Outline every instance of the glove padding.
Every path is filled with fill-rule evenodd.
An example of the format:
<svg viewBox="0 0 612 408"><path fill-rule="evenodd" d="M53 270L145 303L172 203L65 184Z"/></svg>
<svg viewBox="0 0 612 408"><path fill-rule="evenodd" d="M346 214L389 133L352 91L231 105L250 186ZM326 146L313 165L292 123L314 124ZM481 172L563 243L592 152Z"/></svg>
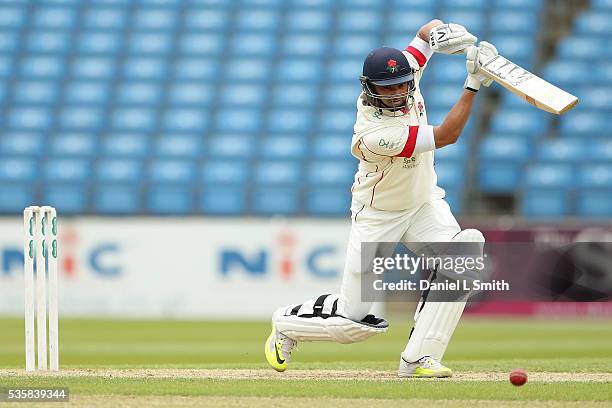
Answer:
<svg viewBox="0 0 612 408"><path fill-rule="evenodd" d="M469 47L466 52L466 67L468 74L464 87L473 89L477 91L480 87L481 84L487 87L494 81L480 73L479 73L481 65L498 54L496 47L489 43L484 41L481 41L478 47L474 46Z"/></svg>
<svg viewBox="0 0 612 408"><path fill-rule="evenodd" d="M447 54L454 54L460 52L476 43L477 39L475 36L468 32L464 26L457 24L442 24L431 29L429 43L432 50L436 52Z"/></svg>

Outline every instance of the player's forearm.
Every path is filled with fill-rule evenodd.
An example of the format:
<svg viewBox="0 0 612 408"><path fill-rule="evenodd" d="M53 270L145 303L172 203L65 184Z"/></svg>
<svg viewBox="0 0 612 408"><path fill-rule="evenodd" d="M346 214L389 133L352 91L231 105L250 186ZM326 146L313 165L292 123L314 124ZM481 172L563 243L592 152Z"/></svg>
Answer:
<svg viewBox="0 0 612 408"><path fill-rule="evenodd" d="M464 90L463 94L447 115L441 125L434 127L434 137L436 148L438 148L455 143L458 139L469 117L472 107L474 98L476 94L475 92L468 90Z"/></svg>
<svg viewBox="0 0 612 408"><path fill-rule="evenodd" d="M440 20L438 19L434 19L429 22L420 28L417 34L419 38L427 42L429 42L429 36L431 29L439 25L445 24Z"/></svg>

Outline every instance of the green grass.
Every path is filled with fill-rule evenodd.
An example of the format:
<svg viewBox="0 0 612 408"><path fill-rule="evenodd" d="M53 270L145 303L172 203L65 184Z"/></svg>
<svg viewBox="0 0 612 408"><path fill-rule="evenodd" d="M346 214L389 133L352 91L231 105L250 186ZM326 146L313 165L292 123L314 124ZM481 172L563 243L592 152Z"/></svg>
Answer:
<svg viewBox="0 0 612 408"><path fill-rule="evenodd" d="M446 381L280 380L269 379L247 380L105 378L93 377L6 377L0 377L0 386L69 386L73 395L160 395L215 396L375 398L404 399L412 398L461 400L465 399L521 401L612 401L611 383L565 382L531 382L520 388L493 381ZM267 322L101 321L64 319L61 323L60 334L61 363L64 368L267 368L263 358L263 342L270 330ZM612 372L612 326L608 320L495 320L464 319L457 330L445 357L445 362L456 371L490 372L495 371L507 372L518 366L532 372ZM290 369L361 369L396 370L400 352L404 347L410 328L407 321L392 319L389 332L359 344L301 343ZM23 368L23 321L19 319L0 319L0 369Z"/></svg>

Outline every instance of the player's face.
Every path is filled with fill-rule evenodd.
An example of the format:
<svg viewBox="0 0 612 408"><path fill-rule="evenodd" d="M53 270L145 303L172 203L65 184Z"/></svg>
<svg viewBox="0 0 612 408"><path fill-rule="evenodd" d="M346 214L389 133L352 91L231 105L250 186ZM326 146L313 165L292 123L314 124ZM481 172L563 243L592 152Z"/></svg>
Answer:
<svg viewBox="0 0 612 408"><path fill-rule="evenodd" d="M395 108L402 107L406 102L406 96L405 96L408 91L408 83L407 82L388 86L374 86L374 93L385 96L404 95L399 97L390 99L383 99L381 100L384 105L390 108Z"/></svg>

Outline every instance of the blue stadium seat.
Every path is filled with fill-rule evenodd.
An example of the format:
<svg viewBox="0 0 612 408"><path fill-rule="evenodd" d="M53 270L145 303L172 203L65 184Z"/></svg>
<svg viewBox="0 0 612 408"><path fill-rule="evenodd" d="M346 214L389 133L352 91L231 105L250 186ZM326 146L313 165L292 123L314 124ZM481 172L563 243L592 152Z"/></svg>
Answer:
<svg viewBox="0 0 612 408"><path fill-rule="evenodd" d="M9 4L4 3L0 9L0 29L8 29L12 28L14 29L19 28L23 24L26 10L24 7L15 7Z"/></svg>
<svg viewBox="0 0 612 408"><path fill-rule="evenodd" d="M323 101L327 107L345 107L354 106L358 97L362 90L360 84L356 82L351 84L331 85L325 88Z"/></svg>
<svg viewBox="0 0 612 408"><path fill-rule="evenodd" d="M174 83L169 87L168 94L168 100L172 105L181 106L181 105L206 106L210 104L215 99L215 92L213 92L213 86L208 84L204 84L197 81L187 81L185 82Z"/></svg>
<svg viewBox="0 0 612 408"><path fill-rule="evenodd" d="M286 25L289 32L300 31L311 31L315 32L320 31L325 31L330 29L332 25L332 14L325 11L301 9L289 9L286 18Z"/></svg>
<svg viewBox="0 0 612 408"><path fill-rule="evenodd" d="M223 31L227 29L229 25L229 13L225 10L209 8L191 8L184 18L183 27L188 30L200 30Z"/></svg>
<svg viewBox="0 0 612 408"><path fill-rule="evenodd" d="M19 103L43 104L52 103L56 101L58 97L58 84L51 81L29 81L16 81L13 85L14 100Z"/></svg>
<svg viewBox="0 0 612 408"><path fill-rule="evenodd" d="M56 208L59 214L82 214L88 210L88 189L86 185L82 184L61 185L53 184L44 187L42 191L42 202Z"/></svg>
<svg viewBox="0 0 612 408"><path fill-rule="evenodd" d="M527 46L533 41L532 35L523 34L519 35L497 34L499 35L492 36L489 41L496 46L499 50L503 50L503 56L528 70L532 70L533 61L535 53L534 47Z"/></svg>
<svg viewBox="0 0 612 408"><path fill-rule="evenodd" d="M595 162L599 161L604 162L612 162L612 140L605 138L601 139L594 139L589 141L589 145L587 146L588 152L588 156L591 162Z"/></svg>
<svg viewBox="0 0 612 408"><path fill-rule="evenodd" d="M158 156L168 158L187 158L198 159L202 154L203 144L202 135L195 133L197 134L167 134L162 134L161 137L156 140L155 147L155 154Z"/></svg>
<svg viewBox="0 0 612 408"><path fill-rule="evenodd" d="M72 7L52 7L42 6L35 9L30 21L31 24L37 27L53 28L58 29L69 29L73 27L76 21L76 8Z"/></svg>
<svg viewBox="0 0 612 408"><path fill-rule="evenodd" d="M92 157L97 151L97 143L96 138L89 135L90 134L74 133L65 133L63 134L59 134L49 141L50 153L57 156L73 156Z"/></svg>
<svg viewBox="0 0 612 408"><path fill-rule="evenodd" d="M76 105L70 106L65 104L59 116L59 122L61 129L67 130L86 131L95 131L99 129L105 119L104 110L100 107L83 107Z"/></svg>
<svg viewBox="0 0 612 408"><path fill-rule="evenodd" d="M352 160L344 160L342 161L334 160L332 161L314 161L309 164L307 170L307 180L312 186L331 185L349 186L353 183L355 173L357 169L357 163Z"/></svg>
<svg viewBox="0 0 612 408"><path fill-rule="evenodd" d="M532 218L560 218L569 215L571 207L569 194L563 189L549 190L531 189L523 192L521 203L521 211L522 215Z"/></svg>
<svg viewBox="0 0 612 408"><path fill-rule="evenodd" d="M215 129L222 132L231 134L240 133L251 133L258 132L262 124L262 113L259 109L235 108L226 108L216 112L215 123Z"/></svg>
<svg viewBox="0 0 612 408"><path fill-rule="evenodd" d="M282 54L294 58L297 56L302 57L322 57L327 53L330 47L326 36L308 33L306 34L293 34L287 35L283 38L281 48Z"/></svg>
<svg viewBox="0 0 612 408"><path fill-rule="evenodd" d="M612 200L609 199L612 195L612 190L602 190L598 189L596 190L583 190L576 196L576 214L581 217L598 218L605 218L607 222L611 216L612 218Z"/></svg>
<svg viewBox="0 0 612 408"><path fill-rule="evenodd" d="M216 55L225 51L225 41L223 36L219 33L194 33L192 34L185 34L179 39L178 49L182 54L191 56ZM236 37L246 42L245 45L248 44L254 46L252 38L249 42L246 38ZM234 51L247 53L246 48L239 48L240 49ZM239 40L237 38L233 44L237 44Z"/></svg>
<svg viewBox="0 0 612 408"><path fill-rule="evenodd" d="M601 189L612 190L612 163L609 162L605 164L589 164L581 166L579 170L578 185L585 188L597 188Z"/></svg>
<svg viewBox="0 0 612 408"><path fill-rule="evenodd" d="M48 157L44 165L42 174L43 178L54 183L58 182L73 183L86 183L90 181L91 177L91 164L89 160L77 158Z"/></svg>
<svg viewBox="0 0 612 408"><path fill-rule="evenodd" d="M35 202L35 193L33 185L20 183L16 184L11 183L9 184L0 183L0 202L0 213L21 213L24 208Z"/></svg>
<svg viewBox="0 0 612 408"><path fill-rule="evenodd" d="M431 2L430 0L392 0L391 3L394 6L398 6L403 8L410 9L425 10L432 9L432 10L436 8L436 4Z"/></svg>
<svg viewBox="0 0 612 408"><path fill-rule="evenodd" d="M230 64L225 66L217 75L214 79L217 79L220 74L227 81L224 83L243 81L251 81L255 82L262 81L266 81L270 79L271 72L273 71L271 60L266 58L256 57L241 56L234 59L240 58L240 64ZM283 69L289 69L290 65L290 62L282 62L281 64ZM249 69L244 69L245 65L249 67Z"/></svg>
<svg viewBox="0 0 612 408"><path fill-rule="evenodd" d="M593 77L595 81L602 84L609 85L612 80L612 62L603 62L605 63L600 63L596 65L595 70L591 72L593 72Z"/></svg>
<svg viewBox="0 0 612 408"><path fill-rule="evenodd" d="M267 32L263 33L257 32L242 32L234 35L231 40L230 51L234 54L242 56L260 56L269 57L275 54L278 47L277 38L273 33ZM297 48L301 44L296 44ZM221 52L221 50L217 50L217 52Z"/></svg>
<svg viewBox="0 0 612 408"><path fill-rule="evenodd" d="M577 92L580 99L580 107L585 110L612 110L612 86L592 86L588 87L583 87Z"/></svg>
<svg viewBox="0 0 612 408"><path fill-rule="evenodd" d="M27 132L2 132L0 135L0 154L6 157L25 156L38 156L43 152L46 147L46 142L43 135L37 132L33 133Z"/></svg>
<svg viewBox="0 0 612 408"><path fill-rule="evenodd" d="M347 159L352 157L350 148L351 146L351 135L322 135L313 140L311 155L315 158L338 159Z"/></svg>
<svg viewBox="0 0 612 408"><path fill-rule="evenodd" d="M143 165L140 160L130 159L103 159L99 160L96 166L96 180L103 183L140 183L143 179Z"/></svg>
<svg viewBox="0 0 612 408"><path fill-rule="evenodd" d="M200 195L198 209L202 214L221 215L240 215L247 211L247 196L244 187L229 187L224 184L218 185L208 185Z"/></svg>
<svg viewBox="0 0 612 408"><path fill-rule="evenodd" d="M267 129L272 132L281 133L306 133L312 129L314 121L312 111L304 109L289 109L277 108L269 111L267 117Z"/></svg>
<svg viewBox="0 0 612 408"><path fill-rule="evenodd" d="M144 81L136 82L130 81L128 82L122 82L117 85L117 93L115 99L117 103L125 105L132 104L152 105L159 104L162 94L163 89L161 84Z"/></svg>
<svg viewBox="0 0 612 408"><path fill-rule="evenodd" d="M494 194L509 194L515 192L520 183L523 172L523 165L511 161L492 161L482 162L479 167L477 175L479 188L484 192Z"/></svg>
<svg viewBox="0 0 612 408"><path fill-rule="evenodd" d="M435 169L438 179L438 185L444 188L454 189L463 187L467 183L466 171L464 162L458 162L447 161L443 162L436 162Z"/></svg>
<svg viewBox="0 0 612 408"><path fill-rule="evenodd" d="M14 63L12 58L8 56L4 56L0 55L0 78L3 78L8 77L13 75L13 67Z"/></svg>
<svg viewBox="0 0 612 408"><path fill-rule="evenodd" d="M537 32L539 25L539 15L529 10L520 11L508 10L499 10L499 11L492 13L490 18L492 31L496 34L511 33L535 34ZM526 45L525 43L526 48L532 48ZM506 49L499 48L504 50L504 54Z"/></svg>
<svg viewBox="0 0 612 408"><path fill-rule="evenodd" d="M457 102L461 95L463 91L463 87L457 84L447 85L436 85L431 87L429 93L430 95L435 96L427 101L429 108L433 110L443 108L448 110Z"/></svg>
<svg viewBox="0 0 612 408"><path fill-rule="evenodd" d="M30 158L14 158L10 157L3 157L0 161L0 182L21 182L28 183L33 182L38 173L37 168L37 161Z"/></svg>
<svg viewBox="0 0 612 408"><path fill-rule="evenodd" d="M299 162L293 161L285 161L269 160L267 161L260 161L256 163L254 170L254 174L253 178L255 182L264 185L283 185L294 186L300 183L302 179L301 174L301 170Z"/></svg>
<svg viewBox="0 0 612 408"><path fill-rule="evenodd" d="M69 51L71 42L69 32L56 31L52 30L42 30L40 31L34 31L29 33L27 37L27 48L28 52L38 55L47 53L52 54L62 54ZM2 14L0 10L0 17Z"/></svg>
<svg viewBox="0 0 612 408"><path fill-rule="evenodd" d="M146 209L149 213L164 215L183 215L192 213L194 209L194 192L192 188L188 187L164 186L152 185L146 195Z"/></svg>
<svg viewBox="0 0 612 408"><path fill-rule="evenodd" d="M363 62L364 56L360 58L346 58L342 59L340 58L332 59L327 63L325 76L326 78L326 82L336 84L342 81L349 81L353 83L358 80L362 72Z"/></svg>
<svg viewBox="0 0 612 408"><path fill-rule="evenodd" d="M480 160L488 160L493 161L506 160L510 160L516 163L521 163L529 159L531 155L530 144L525 138L510 135L506 136L499 135L486 137L481 143L479 149Z"/></svg>
<svg viewBox="0 0 612 408"><path fill-rule="evenodd" d="M581 37L570 37L560 40L558 47L558 57L562 59L577 59L602 60L607 59L610 54L608 51L607 42L605 42L599 38L594 38L590 36L585 36Z"/></svg>
<svg viewBox="0 0 612 408"><path fill-rule="evenodd" d="M121 51L123 39L118 32L101 32L95 31L93 32L84 32L79 35L76 48L80 54L84 55L93 54L116 54Z"/></svg>
<svg viewBox="0 0 612 408"><path fill-rule="evenodd" d="M103 184L95 186L92 203L94 211L103 214L119 214L128 215L137 214L141 209L141 195L139 189L132 185L113 184L107 185Z"/></svg>
<svg viewBox="0 0 612 408"><path fill-rule="evenodd" d="M170 7L168 8L141 8L136 11L133 16L133 27L137 30L150 30L171 31L175 29L179 10L177 7Z"/></svg>
<svg viewBox="0 0 612 408"><path fill-rule="evenodd" d="M260 153L262 157L274 159L291 159L300 160L310 155L310 153L307 149L307 142L304 138L297 136L273 136L262 139L259 140L258 146L260 146Z"/></svg>
<svg viewBox="0 0 612 408"><path fill-rule="evenodd" d="M173 75L178 80L189 80L196 81L218 79L218 65L215 59L206 57L179 57L175 59L175 63L173 69ZM256 62L252 60L248 60L243 62L249 66L250 70L242 70L243 77L237 78L235 79L244 79L244 75L249 75L253 76L262 70L262 67L257 64L262 62L260 60ZM231 72L232 67L229 67Z"/></svg>
<svg viewBox="0 0 612 408"><path fill-rule="evenodd" d="M441 17L442 21L447 22L451 22L469 27L469 31L479 38L486 31L486 26L485 24L487 20L482 12L472 11L464 11L460 9L451 11L453 9L448 9L442 12Z"/></svg>
<svg viewBox="0 0 612 408"><path fill-rule="evenodd" d="M576 139L560 139L558 140L545 140L537 147L536 157L539 162L556 162L577 163L583 161L587 152L585 144Z"/></svg>
<svg viewBox="0 0 612 408"><path fill-rule="evenodd" d="M378 35L360 34L345 34L337 37L335 39L332 46L332 52L333 57L344 56L359 58L364 58L374 49L380 46Z"/></svg>
<svg viewBox="0 0 612 408"><path fill-rule="evenodd" d="M491 133L498 134L508 134L515 133L523 135L544 135L547 131L546 123L541 120L542 116L539 112L522 110L516 110L498 111L493 117L491 124Z"/></svg>
<svg viewBox="0 0 612 408"><path fill-rule="evenodd" d="M345 216L350 215L350 206L351 202L350 187L346 186L342 187L312 187L306 191L306 210L309 214L317 216Z"/></svg>
<svg viewBox="0 0 612 408"><path fill-rule="evenodd" d="M57 79L62 77L65 73L66 68L64 60L60 57L54 56L24 56L20 64L20 77L26 78Z"/></svg>
<svg viewBox="0 0 612 408"><path fill-rule="evenodd" d="M168 62L164 58L139 56L137 57L129 57L123 62L122 71L124 78L129 81L136 80L162 80L167 77L168 69Z"/></svg>
<svg viewBox="0 0 612 408"><path fill-rule="evenodd" d="M252 211L258 215L292 215L297 213L300 209L300 197L299 190L294 187L268 187L264 188L258 188L254 190L252 201Z"/></svg>
<svg viewBox="0 0 612 408"><path fill-rule="evenodd" d="M52 113L49 108L35 107L29 107L15 106L8 110L8 124L11 129L38 130L45 130L49 128L52 123Z"/></svg>
<svg viewBox="0 0 612 408"><path fill-rule="evenodd" d="M169 34L171 33L159 32L133 32L129 38L126 46L131 55L166 55L173 49L173 39ZM194 52L207 52L209 44L201 45L197 48L192 45Z"/></svg>
<svg viewBox="0 0 612 408"><path fill-rule="evenodd" d="M354 32L365 31L378 32L383 25L383 13L374 13L370 10L365 10L358 8L350 8L352 9L343 10L338 13L336 25L339 30Z"/></svg>
<svg viewBox="0 0 612 408"><path fill-rule="evenodd" d="M201 177L204 183L221 186L234 185L244 185L251 180L250 166L245 161L231 161L214 159L204 163L201 168Z"/></svg>
<svg viewBox="0 0 612 408"><path fill-rule="evenodd" d="M90 56L88 57L76 57L72 60L71 73L74 78L81 79L109 80L116 74L116 61L112 58L96 56ZM125 75L129 75L127 71Z"/></svg>
<svg viewBox="0 0 612 408"><path fill-rule="evenodd" d="M196 180L197 177L195 164L193 162L184 160L167 160L159 159L151 162L149 166L149 180L155 183L163 184L193 184Z"/></svg>
<svg viewBox="0 0 612 408"><path fill-rule="evenodd" d="M376 9L386 6L385 3L381 3L380 1L376 0L340 0L341 7L345 10L359 9L359 10L363 9L372 12L377 11Z"/></svg>
<svg viewBox="0 0 612 408"><path fill-rule="evenodd" d="M352 135L353 128L356 118L356 108L354 109L329 109L326 111L321 113L318 120L319 126L319 130L323 132L328 132L337 133L346 132Z"/></svg>
<svg viewBox="0 0 612 408"><path fill-rule="evenodd" d="M106 156L144 157L149 152L149 140L146 135L137 133L119 133L108 135L102 142L102 151Z"/></svg>
<svg viewBox="0 0 612 408"><path fill-rule="evenodd" d="M84 10L84 17L82 18L83 26L90 29L109 30L120 30L125 26L129 10L115 7L92 7Z"/></svg>
<svg viewBox="0 0 612 408"><path fill-rule="evenodd" d="M591 0L590 2L592 7L595 9L606 10L612 10L612 0Z"/></svg>
<svg viewBox="0 0 612 408"><path fill-rule="evenodd" d="M531 9L532 11L536 11L541 8L543 0L494 0L492 6L493 9L498 9L502 8L523 10Z"/></svg>
<svg viewBox="0 0 612 408"><path fill-rule="evenodd" d="M402 3L402 8L394 10L388 17L389 20L387 25L388 29L396 32L392 35L398 39L403 37L403 39L399 45L395 45L385 40L385 45L386 45L404 48L408 45L421 26L435 17L433 10L428 7L422 8L413 8L405 7Z"/></svg>
<svg viewBox="0 0 612 408"><path fill-rule="evenodd" d="M317 89L311 84L303 84L295 85L290 82L280 82L279 80L273 90L272 98L273 104L277 107L295 107L302 106L310 108L320 102L320 97Z"/></svg>
<svg viewBox="0 0 612 408"><path fill-rule="evenodd" d="M305 82L312 88L313 82L317 82L322 80L324 67L321 60L317 58L293 58L286 61L278 61L277 64L275 74L277 80L291 82ZM269 72L265 75L261 79L267 79Z"/></svg>
<svg viewBox="0 0 612 408"><path fill-rule="evenodd" d="M259 30L268 32L280 27L281 23L280 13L276 10L263 8L258 8L256 9L239 9L235 17L235 25L241 29L239 30L252 30L256 31Z"/></svg>
<svg viewBox="0 0 612 408"><path fill-rule="evenodd" d="M193 108L174 108L166 111L163 116L161 125L163 129L172 132L192 132L203 133L207 128L209 122L207 113L201 109Z"/></svg>
<svg viewBox="0 0 612 408"><path fill-rule="evenodd" d="M582 14L576 19L574 27L574 32L578 35L608 36L612 35L612 27L609 22L612 21L612 9L607 14L599 10L596 11L588 11Z"/></svg>
<svg viewBox="0 0 612 408"><path fill-rule="evenodd" d="M433 63L425 75L431 79L435 84L452 83L454 84L461 83L465 80L466 74L466 69L465 62L458 59L448 60L443 63Z"/></svg>
<svg viewBox="0 0 612 408"><path fill-rule="evenodd" d="M543 69L542 76L552 83L569 90L578 85L591 83L597 76L597 74L591 75L586 75L578 76L574 75L575 70L582 72L598 72L591 70L590 65L586 62L582 62L578 60L569 61L565 60L553 60Z"/></svg>
<svg viewBox="0 0 612 408"><path fill-rule="evenodd" d="M443 7L448 8L461 8L459 9L465 8L469 9L482 10L487 8L488 4L488 0L443 0Z"/></svg>
<svg viewBox="0 0 612 408"><path fill-rule="evenodd" d="M234 134L230 136L223 134L219 135L213 135L210 139L207 151L212 158L217 158L228 159L232 158L237 159L248 159L253 157L256 153L255 147L255 142L251 136L242 134Z"/></svg>
<svg viewBox="0 0 612 408"><path fill-rule="evenodd" d="M606 114L589 111L583 112L578 111L568 116L561 118L560 131L565 136L581 137L586 136L591 137L603 135L612 129L608 116Z"/></svg>
<svg viewBox="0 0 612 408"><path fill-rule="evenodd" d="M470 157L468 144L459 142L454 144L445 146L441 148L435 150L435 163L451 161L466 161Z"/></svg>
<svg viewBox="0 0 612 408"><path fill-rule="evenodd" d="M113 129L125 131L131 131L142 132L151 131L154 129L157 119L157 114L156 110L152 108L132 107L116 107L111 116L111 122Z"/></svg>
<svg viewBox="0 0 612 408"><path fill-rule="evenodd" d="M575 184L574 168L570 165L560 164L534 164L528 167L524 175L524 182L527 187L544 189L565 188L572 188Z"/></svg>
<svg viewBox="0 0 612 408"><path fill-rule="evenodd" d="M234 84L228 84L219 88L219 94L218 99L226 106L256 106L263 105L267 100L267 88L262 84L250 83L252 84L242 84L238 85Z"/></svg>
<svg viewBox="0 0 612 408"><path fill-rule="evenodd" d="M64 96L66 102L70 104L104 104L108 102L111 89L111 86L107 83L95 81L74 81L66 84Z"/></svg>

